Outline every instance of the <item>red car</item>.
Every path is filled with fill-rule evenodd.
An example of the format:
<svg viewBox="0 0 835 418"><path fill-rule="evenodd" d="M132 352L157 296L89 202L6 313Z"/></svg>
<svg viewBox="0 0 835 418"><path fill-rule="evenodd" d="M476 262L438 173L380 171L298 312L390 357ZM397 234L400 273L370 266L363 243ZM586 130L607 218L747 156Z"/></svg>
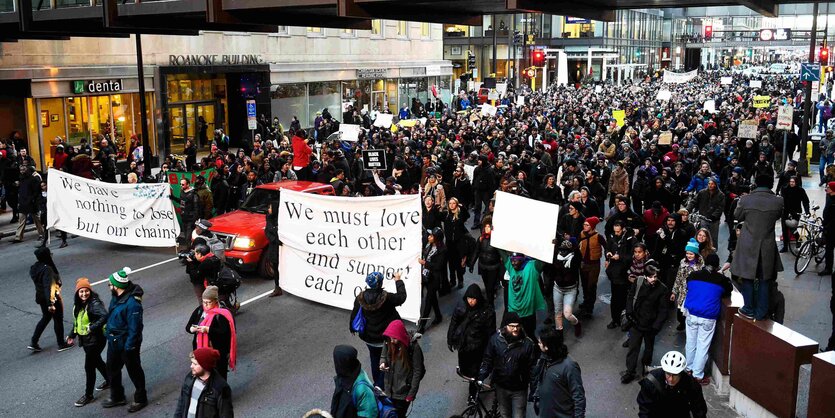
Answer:
<svg viewBox="0 0 835 418"><path fill-rule="evenodd" d="M242 271L252 271L257 269L259 274L268 278L272 273L265 250L269 246L265 233L266 215L270 201L278 200L282 189L325 195L334 195L334 188L329 184L304 181L288 181L279 182L260 185L249 195L239 209L210 219L212 225L211 229L225 245L225 257L228 264Z"/></svg>

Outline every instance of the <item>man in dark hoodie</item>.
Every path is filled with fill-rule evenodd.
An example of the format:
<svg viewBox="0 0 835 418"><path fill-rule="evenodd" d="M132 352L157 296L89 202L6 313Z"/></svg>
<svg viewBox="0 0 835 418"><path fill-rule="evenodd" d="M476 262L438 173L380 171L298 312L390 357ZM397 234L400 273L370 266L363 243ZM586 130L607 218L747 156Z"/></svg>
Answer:
<svg viewBox="0 0 835 418"><path fill-rule="evenodd" d="M354 418L358 417L369 418L376 418L378 414L376 399L368 377L362 370L361 365L357 358L358 351L353 347L346 345L339 345L334 348L333 356L336 375L334 378L335 388L332 398L330 413L335 418Z"/></svg>
<svg viewBox="0 0 835 418"><path fill-rule="evenodd" d="M143 322L142 317L143 313L142 298L144 291L141 287L131 282L128 278L131 270L127 267L109 276L109 287L113 296L111 300L106 328L106 337L108 342L107 366L110 386L110 398L102 404L105 409L127 404L124 387L122 383L122 368L125 367L135 388L134 401L129 407L128 412L136 412L147 406L147 393L145 387L145 375L141 365L140 352L142 340Z"/></svg>
<svg viewBox="0 0 835 418"><path fill-rule="evenodd" d="M542 354L537 363L531 381L531 400L534 404L534 409L539 418L564 418L585 417L586 398L579 365L568 354L568 350L563 341L563 332L552 328L548 327L540 331L538 342Z"/></svg>
<svg viewBox="0 0 835 418"><path fill-rule="evenodd" d="M659 260L661 268L660 276L662 281L669 287L674 283L678 265L680 261L684 256L684 249L688 241L687 233L680 228L681 216L676 213L668 215L664 225L657 232L656 245L652 252Z"/></svg>
<svg viewBox="0 0 835 418"><path fill-rule="evenodd" d="M496 319L492 303L486 302L481 290L477 284L473 283L467 289L462 301L453 313L447 336L447 343L450 351L458 350L458 363L462 374L468 377L477 377L488 341L495 330ZM469 390L470 396L474 396L478 388L475 383L471 382Z"/></svg>
<svg viewBox="0 0 835 418"><path fill-rule="evenodd" d="M495 181L495 175L492 167L489 165L487 157L482 155L478 157L478 163L473 173L472 186L474 193L474 216L473 229L478 229L480 226L480 221L482 213L482 204L486 212L490 200L496 188Z"/></svg>
<svg viewBox="0 0 835 418"><path fill-rule="evenodd" d="M37 261L30 268L30 276L35 286L35 301L41 307L42 317L38 323L31 339L31 343L27 348L35 352L43 351L37 342L51 319L53 323L59 352L64 351L73 347L64 340L63 315L63 304L60 292L61 282L58 272L48 247L39 247L34 251Z"/></svg>
<svg viewBox="0 0 835 418"><path fill-rule="evenodd" d="M395 295L383 290L383 274L378 272L372 272L367 275L366 279L367 289L361 292L355 299L349 323L349 332L356 334L356 330L351 328L357 315L363 315L365 322L365 328L359 332L359 336L368 346L370 357L370 363L375 386L384 387L384 374L377 366L380 362L384 341L383 333L392 321L401 319L396 308L404 303L407 297L404 283L402 282L400 273L395 273L394 278L397 291Z"/></svg>
<svg viewBox="0 0 835 418"><path fill-rule="evenodd" d="M41 194L40 187L41 179L34 175L35 171L34 167L20 165L20 178L18 190L18 196L17 207L19 214L18 221L18 225L13 243L17 243L22 242L28 216L31 216L36 226L40 240L44 234L44 229L40 218L37 214L40 204Z"/></svg>
<svg viewBox="0 0 835 418"><path fill-rule="evenodd" d="M484 354L478 378L479 383L485 381L492 374L492 384L495 388L501 416L509 418L522 418L526 417L527 397L527 391L536 358L536 352L533 342L526 336L519 317L515 312L509 312L504 315L501 328L491 337Z"/></svg>
<svg viewBox="0 0 835 418"><path fill-rule="evenodd" d="M662 327L667 315L669 307L669 288L659 280L658 275L659 269L656 261L651 259L645 263L644 270L645 276L640 276L631 285L627 298L626 312L632 323L631 331L628 342L629 349L626 360L627 369L621 375L621 382L625 384L629 383L637 377L636 371L638 356L643 342L644 348L642 362L645 371L652 361L655 337Z"/></svg>

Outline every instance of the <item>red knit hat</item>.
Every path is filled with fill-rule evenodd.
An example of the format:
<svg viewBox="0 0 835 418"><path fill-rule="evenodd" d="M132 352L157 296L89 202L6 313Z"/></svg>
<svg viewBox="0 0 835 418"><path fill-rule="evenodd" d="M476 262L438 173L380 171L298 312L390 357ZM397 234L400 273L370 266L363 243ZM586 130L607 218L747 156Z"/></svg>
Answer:
<svg viewBox="0 0 835 418"><path fill-rule="evenodd" d="M594 230L599 222L600 222L600 219L597 217L592 216L585 219L585 222L589 224L592 230Z"/></svg>
<svg viewBox="0 0 835 418"><path fill-rule="evenodd" d="M211 348L199 348L193 351L193 355L198 364L205 370L210 371L214 369L220 357L219 351Z"/></svg>
<svg viewBox="0 0 835 418"><path fill-rule="evenodd" d="M831 181L827 183L828 188L831 190L835 191L835 181Z"/></svg>

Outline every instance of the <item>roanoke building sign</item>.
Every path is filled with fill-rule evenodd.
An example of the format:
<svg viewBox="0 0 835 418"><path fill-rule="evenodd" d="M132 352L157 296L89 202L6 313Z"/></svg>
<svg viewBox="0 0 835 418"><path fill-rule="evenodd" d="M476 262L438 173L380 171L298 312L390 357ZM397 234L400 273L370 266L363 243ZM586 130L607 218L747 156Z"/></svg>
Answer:
<svg viewBox="0 0 835 418"><path fill-rule="evenodd" d="M168 63L172 66L202 66L225 65L245 65L264 64L265 62L262 56L255 54L193 54L191 55L169 55Z"/></svg>

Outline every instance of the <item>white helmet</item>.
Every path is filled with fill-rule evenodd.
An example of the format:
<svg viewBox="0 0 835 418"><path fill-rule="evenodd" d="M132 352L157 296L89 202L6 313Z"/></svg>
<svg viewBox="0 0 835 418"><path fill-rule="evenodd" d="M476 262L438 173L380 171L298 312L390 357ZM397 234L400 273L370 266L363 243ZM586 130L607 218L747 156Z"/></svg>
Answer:
<svg viewBox="0 0 835 418"><path fill-rule="evenodd" d="M662 357L661 362L661 366L664 372L677 375L678 374L685 370L686 363L686 359L684 355L676 351L669 351Z"/></svg>

